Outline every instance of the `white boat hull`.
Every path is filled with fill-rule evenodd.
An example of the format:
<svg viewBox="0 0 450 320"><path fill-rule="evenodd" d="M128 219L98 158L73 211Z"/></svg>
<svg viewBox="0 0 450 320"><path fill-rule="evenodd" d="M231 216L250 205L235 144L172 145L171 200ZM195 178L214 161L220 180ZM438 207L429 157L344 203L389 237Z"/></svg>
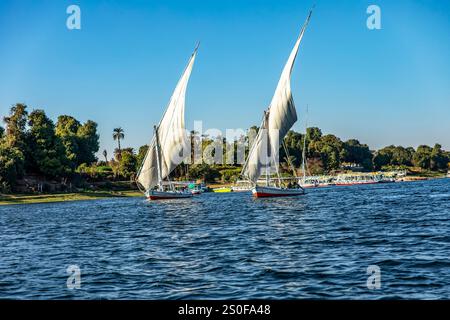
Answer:
<svg viewBox="0 0 450 320"><path fill-rule="evenodd" d="M253 196L257 198L264 197L277 197L292 196L296 196L305 194L305 192L302 188L294 189L288 189L273 187L265 187L257 186L252 189Z"/></svg>
<svg viewBox="0 0 450 320"><path fill-rule="evenodd" d="M302 188L315 188L319 186L319 184L315 183L304 183L306 184L301 184Z"/></svg>
<svg viewBox="0 0 450 320"><path fill-rule="evenodd" d="M376 184L380 182L378 181L346 181L340 182L340 181L335 183L336 186L346 186L361 185Z"/></svg>
<svg viewBox="0 0 450 320"><path fill-rule="evenodd" d="M168 191L160 191L152 190L154 191L149 191L146 195L147 199L152 200L157 200L174 199L178 199L189 198L193 196L194 195L190 192Z"/></svg>

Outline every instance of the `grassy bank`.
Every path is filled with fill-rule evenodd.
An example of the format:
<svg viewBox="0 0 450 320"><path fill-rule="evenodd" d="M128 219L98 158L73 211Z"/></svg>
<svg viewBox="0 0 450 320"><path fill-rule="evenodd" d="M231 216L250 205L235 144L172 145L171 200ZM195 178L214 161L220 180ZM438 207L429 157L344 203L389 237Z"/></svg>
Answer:
<svg viewBox="0 0 450 320"><path fill-rule="evenodd" d="M142 196L141 192L131 190L133 191L119 191L121 192L113 191L94 191L74 193L43 194L35 195L20 195L22 194L6 195L0 194L0 205L24 204L41 203L61 202L70 201L91 200L108 198L125 197L137 197Z"/></svg>

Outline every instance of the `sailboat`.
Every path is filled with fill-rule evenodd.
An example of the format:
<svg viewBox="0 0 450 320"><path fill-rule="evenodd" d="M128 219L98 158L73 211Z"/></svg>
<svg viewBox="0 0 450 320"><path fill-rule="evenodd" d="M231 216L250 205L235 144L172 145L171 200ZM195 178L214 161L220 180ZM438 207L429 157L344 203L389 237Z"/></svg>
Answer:
<svg viewBox="0 0 450 320"><path fill-rule="evenodd" d="M187 86L193 67L197 53L198 45L197 45L171 97L165 112L159 124L154 126L154 133L150 144L136 179L138 186L142 186L145 196L150 200L173 199L187 198L192 197L192 192L186 189L182 191L176 190L174 182L170 180L169 175L183 159L181 155L186 149L188 151L189 141L184 124L185 98Z"/></svg>
<svg viewBox="0 0 450 320"><path fill-rule="evenodd" d="M299 184L294 188L286 188L282 187L278 166L277 156L279 151L279 141L283 141L285 136L297 120L297 115L291 91L290 82L291 75L294 63L296 59L300 44L312 14L311 10L303 26L286 64L283 70L273 97L268 109L264 113L263 120L257 135L254 140L241 174L254 184L252 192L255 197L276 197L301 195L305 193L303 188ZM273 171L277 174L278 180L278 185L270 185L271 180L270 177ZM266 179L265 187L257 184L258 178L265 173Z"/></svg>

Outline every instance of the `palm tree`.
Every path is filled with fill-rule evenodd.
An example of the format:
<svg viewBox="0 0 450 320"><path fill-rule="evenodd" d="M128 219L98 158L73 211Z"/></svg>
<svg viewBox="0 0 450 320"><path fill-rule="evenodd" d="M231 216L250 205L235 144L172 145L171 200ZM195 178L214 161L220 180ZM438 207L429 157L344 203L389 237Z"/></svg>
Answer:
<svg viewBox="0 0 450 320"><path fill-rule="evenodd" d="M105 159L105 163L108 164L107 155L107 150L105 150L107 149L103 150L103 155Z"/></svg>
<svg viewBox="0 0 450 320"><path fill-rule="evenodd" d="M122 139L124 139L124 130L120 127L113 129L113 139L118 141L118 144L119 154L121 150L120 141Z"/></svg>

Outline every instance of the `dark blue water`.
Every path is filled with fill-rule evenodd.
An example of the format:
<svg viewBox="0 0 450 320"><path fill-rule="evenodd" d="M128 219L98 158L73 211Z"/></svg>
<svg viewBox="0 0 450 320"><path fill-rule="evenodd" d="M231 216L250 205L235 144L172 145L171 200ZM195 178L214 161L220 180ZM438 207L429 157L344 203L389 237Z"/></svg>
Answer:
<svg viewBox="0 0 450 320"><path fill-rule="evenodd" d="M134 198L0 207L0 298L37 299L239 299L249 298L298 299L304 298L345 299L429 299L450 298L450 178L432 181L316 189L301 197L255 200L245 193L218 194L204 194L193 199L168 202L148 203L141 198ZM66 270L69 265L77 265L81 270L81 289L68 290L66 283L68 276ZM381 289L368 289L366 268L370 265L378 265L381 271Z"/></svg>

